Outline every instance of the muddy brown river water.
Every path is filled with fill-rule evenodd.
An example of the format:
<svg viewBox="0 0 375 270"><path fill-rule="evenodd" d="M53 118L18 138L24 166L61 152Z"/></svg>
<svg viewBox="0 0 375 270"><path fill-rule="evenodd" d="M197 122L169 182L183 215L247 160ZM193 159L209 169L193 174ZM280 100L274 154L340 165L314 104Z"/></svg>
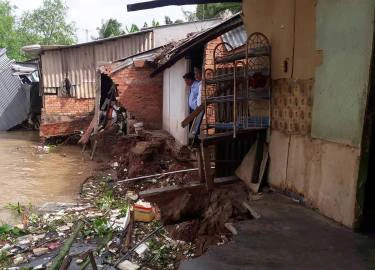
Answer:
<svg viewBox="0 0 375 270"><path fill-rule="evenodd" d="M0 132L0 224L6 222L14 223L17 222L10 212L6 207L10 203L33 204L31 205L39 206L47 202L73 202L77 199L81 183L88 177L93 174L94 162L82 159L81 150L78 146L65 145L54 148L48 152L40 146L38 132L18 132Z"/></svg>

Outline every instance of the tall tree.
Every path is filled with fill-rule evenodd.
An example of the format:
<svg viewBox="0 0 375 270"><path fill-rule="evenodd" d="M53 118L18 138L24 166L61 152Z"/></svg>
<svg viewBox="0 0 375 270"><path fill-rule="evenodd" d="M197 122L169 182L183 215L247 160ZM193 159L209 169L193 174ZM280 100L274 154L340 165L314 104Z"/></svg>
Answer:
<svg viewBox="0 0 375 270"><path fill-rule="evenodd" d="M102 26L99 28L97 28L99 36L99 40L100 39L121 35L126 33L124 32L126 31L122 30L122 24L115 19L111 18L110 19L102 23Z"/></svg>
<svg viewBox="0 0 375 270"><path fill-rule="evenodd" d="M165 23L166 25L173 24L173 22L169 16L165 16L164 19L165 17Z"/></svg>
<svg viewBox="0 0 375 270"><path fill-rule="evenodd" d="M152 21L152 27L156 27L160 25L160 23L154 19Z"/></svg>
<svg viewBox="0 0 375 270"><path fill-rule="evenodd" d="M203 4L197 5L196 10L196 16L198 20L206 19L217 18L221 16L223 14L228 11L233 14L237 13L241 11L241 4L239 3L219 3L215 4Z"/></svg>
<svg viewBox="0 0 375 270"><path fill-rule="evenodd" d="M0 48L7 48L7 53L10 58L19 58L20 52L18 51L19 47L15 29L16 25L15 24L15 17L13 13L14 7L10 6L9 1L0 1Z"/></svg>
<svg viewBox="0 0 375 270"><path fill-rule="evenodd" d="M72 44L76 42L75 29L74 23L66 21L68 11L68 7L60 0L43 0L42 6L32 11L25 12L21 17L19 31L30 41L39 43L45 45L55 44L68 45Z"/></svg>
<svg viewBox="0 0 375 270"><path fill-rule="evenodd" d="M185 20L185 21L190 22L196 21L197 20L197 16L196 12L189 11L182 8L182 12L184 16Z"/></svg>
<svg viewBox="0 0 375 270"><path fill-rule="evenodd" d="M130 30L126 25L126 30L128 33L132 33L140 31L139 30L138 26L136 24L132 24L130 28Z"/></svg>
<svg viewBox="0 0 375 270"><path fill-rule="evenodd" d="M43 0L41 7L37 9L23 13L21 17L17 17L14 13L15 7L10 5L8 1L4 0L0 0L0 47L6 48L9 57L20 61L28 58L21 50L23 46L37 43L43 45L60 44L65 45L69 45L75 42L76 40L74 24L66 22L68 7L61 2L61 0Z"/></svg>

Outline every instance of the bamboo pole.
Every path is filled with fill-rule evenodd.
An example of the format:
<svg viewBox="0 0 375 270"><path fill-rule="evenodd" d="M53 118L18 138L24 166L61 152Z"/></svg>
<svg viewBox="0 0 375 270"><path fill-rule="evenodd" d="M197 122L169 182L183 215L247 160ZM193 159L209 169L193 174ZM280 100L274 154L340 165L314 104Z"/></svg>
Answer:
<svg viewBox="0 0 375 270"><path fill-rule="evenodd" d="M62 263L63 263L64 259L68 254L71 247L76 237L83 227L84 223L81 221L79 221L76 225L72 233L68 239L65 242L58 255L51 265L48 269L49 270L59 270Z"/></svg>

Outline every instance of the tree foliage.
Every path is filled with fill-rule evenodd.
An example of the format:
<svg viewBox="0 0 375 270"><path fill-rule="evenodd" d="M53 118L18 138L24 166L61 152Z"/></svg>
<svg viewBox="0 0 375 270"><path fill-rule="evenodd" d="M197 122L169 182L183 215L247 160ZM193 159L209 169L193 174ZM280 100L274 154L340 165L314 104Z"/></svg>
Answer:
<svg viewBox="0 0 375 270"><path fill-rule="evenodd" d="M74 23L68 23L66 20L68 13L68 7L60 0L43 0L42 6L32 11L25 12L22 16L20 22L20 31L32 40L44 45L58 44L65 45L69 45L76 42L75 29Z"/></svg>
<svg viewBox="0 0 375 270"><path fill-rule="evenodd" d="M182 12L185 19L185 21L190 22L196 21L197 19L197 13L195 12L190 11L182 9Z"/></svg>
<svg viewBox="0 0 375 270"><path fill-rule="evenodd" d="M198 4L195 11L190 11L182 9L183 14L185 19L185 21L191 22L199 20L208 19L218 18L226 14L227 13L234 14L240 12L242 8L240 3L218 3L214 4Z"/></svg>
<svg viewBox="0 0 375 270"><path fill-rule="evenodd" d="M135 24L132 24L129 29L126 25L126 31L129 33L134 33L139 31L139 27Z"/></svg>
<svg viewBox="0 0 375 270"><path fill-rule="evenodd" d="M9 2L0 0L0 48L7 48L8 52L8 56L11 58L16 58L17 54L16 52L18 48L15 27L16 27L15 22L15 18L13 14L14 9L15 8L10 6Z"/></svg>
<svg viewBox="0 0 375 270"><path fill-rule="evenodd" d="M99 36L99 40L100 39L117 36L125 34L125 32L126 31L122 30L122 24L115 19L111 18L104 22L103 22L101 27L99 28L97 28Z"/></svg>
<svg viewBox="0 0 375 270"><path fill-rule="evenodd" d="M68 7L59 0L43 0L41 7L34 10L25 12L18 18L14 13L15 7L10 5L8 1L0 0L0 47L6 48L9 57L18 60L23 60L27 57L20 51L23 46L32 44L51 45L55 44L68 45L73 44L76 40L74 24L66 22Z"/></svg>
<svg viewBox="0 0 375 270"><path fill-rule="evenodd" d="M169 16L168 16L163 17L165 18L165 24L168 25L173 24L173 22Z"/></svg>
<svg viewBox="0 0 375 270"><path fill-rule="evenodd" d="M152 21L152 27L156 27L160 25L160 23L154 19Z"/></svg>

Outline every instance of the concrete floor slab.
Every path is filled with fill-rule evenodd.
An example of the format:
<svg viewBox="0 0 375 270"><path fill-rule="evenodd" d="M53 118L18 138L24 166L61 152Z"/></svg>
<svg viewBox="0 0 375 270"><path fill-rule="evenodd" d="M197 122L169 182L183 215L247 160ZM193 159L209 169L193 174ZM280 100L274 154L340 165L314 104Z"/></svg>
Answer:
<svg viewBox="0 0 375 270"><path fill-rule="evenodd" d="M259 219L243 221L235 224L239 234L228 244L221 246L213 246L201 257L180 263L180 270L188 270L213 269L217 270L240 269L314 269L375 269L375 240L363 235L358 234L327 219L316 212L299 205L290 199L278 194L265 194L262 199L251 204L254 209L263 216Z"/></svg>

